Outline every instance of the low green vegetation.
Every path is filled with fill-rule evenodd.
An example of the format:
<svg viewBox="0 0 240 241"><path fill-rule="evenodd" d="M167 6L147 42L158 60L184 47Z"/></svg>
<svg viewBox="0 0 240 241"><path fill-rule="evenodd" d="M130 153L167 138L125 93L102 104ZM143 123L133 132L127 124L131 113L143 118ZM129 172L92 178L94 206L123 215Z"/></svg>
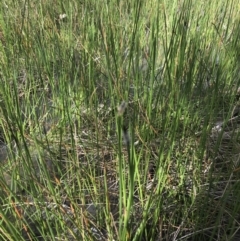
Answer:
<svg viewBox="0 0 240 241"><path fill-rule="evenodd" d="M240 107L239 103L240 89L240 4L234 0L165 1L161 0L124 0L52 1L18 0L14 1L3 1L0 8L0 203L0 240L14 241L33 240L56 240L185 241L227 241L240 239L240 188L239 184L240 162L240 144L239 139Z"/></svg>

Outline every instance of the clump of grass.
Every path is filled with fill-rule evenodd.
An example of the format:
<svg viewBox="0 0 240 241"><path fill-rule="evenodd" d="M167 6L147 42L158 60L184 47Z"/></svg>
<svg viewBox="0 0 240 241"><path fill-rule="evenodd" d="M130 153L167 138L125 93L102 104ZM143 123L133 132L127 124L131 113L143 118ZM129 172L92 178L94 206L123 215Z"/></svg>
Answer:
<svg viewBox="0 0 240 241"><path fill-rule="evenodd" d="M114 2L108 3L101 1L76 2L55 2L53 6L46 1L18 1L4 4L0 12L1 85L0 90L1 140L3 148L0 183L1 201L1 239L6 240L211 240L234 240L239 229L238 176L239 171L238 114L237 110L239 85L238 34L239 30L238 7L234 0L194 3L190 0L167 2L151 1Z"/></svg>

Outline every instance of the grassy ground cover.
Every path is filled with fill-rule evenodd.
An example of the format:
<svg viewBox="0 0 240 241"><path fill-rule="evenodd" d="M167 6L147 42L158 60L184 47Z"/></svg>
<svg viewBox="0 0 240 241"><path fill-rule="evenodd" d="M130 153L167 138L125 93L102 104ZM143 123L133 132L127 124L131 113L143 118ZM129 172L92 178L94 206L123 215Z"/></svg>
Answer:
<svg viewBox="0 0 240 241"><path fill-rule="evenodd" d="M239 100L240 6L238 1L178 0L169 1L149 0L76 1L19 0L15 1L3 1L0 10L0 159L1 163L0 172L0 240L132 240L136 241L219 240L239 240L240 201L239 173L240 169L239 118L240 109Z"/></svg>

